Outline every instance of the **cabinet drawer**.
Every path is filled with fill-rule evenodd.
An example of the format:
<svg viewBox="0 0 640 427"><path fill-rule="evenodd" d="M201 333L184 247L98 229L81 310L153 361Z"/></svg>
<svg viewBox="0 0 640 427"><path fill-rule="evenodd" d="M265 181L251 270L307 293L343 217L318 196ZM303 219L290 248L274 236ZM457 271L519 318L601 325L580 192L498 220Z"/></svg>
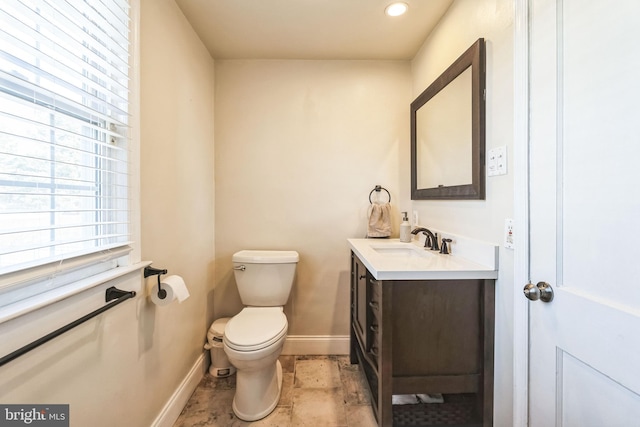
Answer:
<svg viewBox="0 0 640 427"><path fill-rule="evenodd" d="M371 298L379 301L380 300L382 295L381 282L372 278L369 281L369 282L371 289Z"/></svg>
<svg viewBox="0 0 640 427"><path fill-rule="evenodd" d="M382 295L380 282L372 278L370 278L368 282L369 294L368 308L370 315L368 337L370 345L368 351L370 358L376 366L376 368L380 365L381 339L380 340L382 324Z"/></svg>
<svg viewBox="0 0 640 427"><path fill-rule="evenodd" d="M373 279L368 280L368 285L370 296L368 302L368 309L372 316L371 319L372 323L380 325L382 317L381 315L382 309L382 295L380 283Z"/></svg>
<svg viewBox="0 0 640 427"><path fill-rule="evenodd" d="M377 323L374 321L370 327L370 342L371 344L368 352L372 361L373 361L377 369L380 364L380 352L381 348L380 329Z"/></svg>

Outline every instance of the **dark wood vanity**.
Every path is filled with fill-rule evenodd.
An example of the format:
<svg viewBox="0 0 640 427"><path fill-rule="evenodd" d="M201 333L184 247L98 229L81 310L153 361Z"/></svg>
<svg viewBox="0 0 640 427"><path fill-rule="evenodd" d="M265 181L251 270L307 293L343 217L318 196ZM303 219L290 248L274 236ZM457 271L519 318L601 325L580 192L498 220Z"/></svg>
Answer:
<svg viewBox="0 0 640 427"><path fill-rule="evenodd" d="M419 280L376 280L356 254L351 252L351 329L350 361L361 365L370 389L373 409L379 426L444 426L449 425L490 427L493 423L494 303L495 279ZM392 405L392 395L424 393L443 393L445 403L406 405Z"/></svg>

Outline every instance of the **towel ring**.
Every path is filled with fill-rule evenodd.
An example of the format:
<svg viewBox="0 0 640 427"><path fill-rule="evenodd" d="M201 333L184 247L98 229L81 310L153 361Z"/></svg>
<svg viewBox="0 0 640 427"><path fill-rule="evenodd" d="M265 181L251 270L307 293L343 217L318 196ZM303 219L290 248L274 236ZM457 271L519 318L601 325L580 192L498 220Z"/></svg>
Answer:
<svg viewBox="0 0 640 427"><path fill-rule="evenodd" d="M391 197L389 191L383 187L379 186L381 185L376 185L374 189L370 192L369 197L370 204L372 204L371 196L375 190L375 192L379 192L382 190L384 190L388 195L388 199L389 204L391 201Z"/></svg>

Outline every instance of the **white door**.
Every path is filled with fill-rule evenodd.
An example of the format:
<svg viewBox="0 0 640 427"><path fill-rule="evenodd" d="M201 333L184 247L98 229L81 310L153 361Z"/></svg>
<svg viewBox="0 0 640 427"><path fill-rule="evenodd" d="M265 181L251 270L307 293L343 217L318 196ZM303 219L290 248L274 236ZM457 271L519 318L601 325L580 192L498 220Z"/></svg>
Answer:
<svg viewBox="0 0 640 427"><path fill-rule="evenodd" d="M555 295L551 302L529 301L529 426L626 427L640 426L640 0L532 0L530 13L530 275L533 283L546 282L552 286Z"/></svg>

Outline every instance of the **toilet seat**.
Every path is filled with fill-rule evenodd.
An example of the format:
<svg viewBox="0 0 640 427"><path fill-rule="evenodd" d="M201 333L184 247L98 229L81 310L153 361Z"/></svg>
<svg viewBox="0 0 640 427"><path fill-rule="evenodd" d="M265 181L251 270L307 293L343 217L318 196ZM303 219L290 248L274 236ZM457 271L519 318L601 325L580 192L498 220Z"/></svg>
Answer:
<svg viewBox="0 0 640 427"><path fill-rule="evenodd" d="M243 309L240 313L229 320L225 328L224 339L225 344L230 348L237 351L254 351L267 347L283 338L287 332L287 319L283 312L282 307L248 307Z"/></svg>

